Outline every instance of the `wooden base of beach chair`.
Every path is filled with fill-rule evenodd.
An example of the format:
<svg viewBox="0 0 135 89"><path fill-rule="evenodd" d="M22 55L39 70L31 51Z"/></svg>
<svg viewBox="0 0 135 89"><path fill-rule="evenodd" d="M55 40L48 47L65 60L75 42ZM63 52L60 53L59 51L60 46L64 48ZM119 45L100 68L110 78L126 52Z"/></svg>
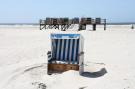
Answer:
<svg viewBox="0 0 135 89"><path fill-rule="evenodd" d="M75 70L79 71L79 65L71 64L48 64L48 74L55 73L60 73L70 70Z"/></svg>

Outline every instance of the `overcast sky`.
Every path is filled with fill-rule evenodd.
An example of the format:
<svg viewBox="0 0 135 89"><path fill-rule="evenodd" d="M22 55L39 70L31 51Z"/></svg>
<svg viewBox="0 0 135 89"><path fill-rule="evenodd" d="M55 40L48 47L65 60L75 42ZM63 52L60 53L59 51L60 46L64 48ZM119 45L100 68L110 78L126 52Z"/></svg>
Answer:
<svg viewBox="0 0 135 89"><path fill-rule="evenodd" d="M76 17L98 17L105 18L110 22L135 22L135 0L0 0L0 23L38 23L39 19L45 18L48 17L71 17L69 18Z"/></svg>

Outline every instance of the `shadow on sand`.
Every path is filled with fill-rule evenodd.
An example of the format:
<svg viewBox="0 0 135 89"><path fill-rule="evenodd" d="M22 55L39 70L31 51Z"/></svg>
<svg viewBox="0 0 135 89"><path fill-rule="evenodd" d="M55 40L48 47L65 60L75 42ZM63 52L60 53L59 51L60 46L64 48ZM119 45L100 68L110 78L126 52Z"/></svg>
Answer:
<svg viewBox="0 0 135 89"><path fill-rule="evenodd" d="M102 76L106 74L107 72L108 71L104 68L102 68L102 69L96 72L84 72L83 71L82 76L92 78L97 78Z"/></svg>

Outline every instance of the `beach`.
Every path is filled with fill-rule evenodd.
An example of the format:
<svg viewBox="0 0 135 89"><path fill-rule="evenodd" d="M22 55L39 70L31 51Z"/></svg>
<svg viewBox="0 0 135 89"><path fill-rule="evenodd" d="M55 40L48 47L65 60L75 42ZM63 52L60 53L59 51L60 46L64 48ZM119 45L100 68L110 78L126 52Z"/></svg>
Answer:
<svg viewBox="0 0 135 89"><path fill-rule="evenodd" d="M77 27L71 29L67 31L62 31L55 29L49 29L39 30L39 26L27 25L21 26L15 25L17 26L6 26L2 25L4 26L0 26L0 89L43 89L37 87L42 83L46 85L46 89L135 89L135 58L135 39L134 41L135 35L135 29L131 29L131 25L107 25L107 28L104 32L103 26L97 26L97 31L91 31L91 28L88 27L87 30L79 31L71 31L77 28ZM105 72L99 76L94 75L94 76L89 75L81 76L78 71L72 71L74 70L63 72L65 73L59 74L47 75L47 52L51 50L51 45L50 34L53 33L77 33L81 34L84 38L84 71L92 73L97 72L104 68Z"/></svg>

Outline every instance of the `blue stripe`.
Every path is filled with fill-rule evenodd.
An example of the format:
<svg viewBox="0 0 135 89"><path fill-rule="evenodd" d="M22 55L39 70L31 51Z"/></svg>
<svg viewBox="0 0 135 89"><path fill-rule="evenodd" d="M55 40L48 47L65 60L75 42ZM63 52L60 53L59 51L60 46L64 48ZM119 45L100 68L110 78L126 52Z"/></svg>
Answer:
<svg viewBox="0 0 135 89"><path fill-rule="evenodd" d="M67 39L64 40L64 45L63 54L63 58L61 58L65 61L67 60L65 59L64 59L66 54L65 50L66 52L66 41Z"/></svg>
<svg viewBox="0 0 135 89"><path fill-rule="evenodd" d="M62 46L61 48L62 43L62 39L58 39L60 40L59 51L59 58L58 56L59 59L58 60L62 59L61 58L61 54Z"/></svg>
<svg viewBox="0 0 135 89"><path fill-rule="evenodd" d="M80 36L80 34L51 34L51 38L53 39L57 38L58 39L62 39L66 37L67 38L73 38L71 39L75 38L79 38Z"/></svg>
<svg viewBox="0 0 135 89"><path fill-rule="evenodd" d="M66 43L65 54L65 59L64 57L65 61L67 61L68 55L68 47L69 39L66 39Z"/></svg>
<svg viewBox="0 0 135 89"><path fill-rule="evenodd" d="M73 43L71 44L73 44L72 46L72 50L71 61L73 65L74 63L74 52L75 48L74 47L75 43L75 39L73 39Z"/></svg>
<svg viewBox="0 0 135 89"><path fill-rule="evenodd" d="M59 60L59 56L60 44L60 39L58 39L57 49L56 56L56 60Z"/></svg>
<svg viewBox="0 0 135 89"><path fill-rule="evenodd" d="M53 43L54 39L52 39L52 58L54 58L54 41Z"/></svg>
<svg viewBox="0 0 135 89"><path fill-rule="evenodd" d="M70 53L70 45L71 39L67 39L69 40L68 44L67 57L67 61L70 62L70 57L69 59Z"/></svg>
<svg viewBox="0 0 135 89"><path fill-rule="evenodd" d="M71 58L72 60L72 51L73 39L71 39L70 44L70 49L69 47L70 50L69 55L70 53L69 58L69 63L72 63Z"/></svg>
<svg viewBox="0 0 135 89"><path fill-rule="evenodd" d="M52 58L55 58L55 41L56 40L52 39Z"/></svg>
<svg viewBox="0 0 135 89"><path fill-rule="evenodd" d="M62 39L62 40L61 44L62 42L61 49L61 53L60 57L62 58L59 58L63 61L64 61L63 56L64 50L63 52L64 48L64 39Z"/></svg>
<svg viewBox="0 0 135 89"><path fill-rule="evenodd" d="M55 39L55 43L56 47L54 50L55 55L54 58L55 59L56 59L57 53L57 51L58 39Z"/></svg>

